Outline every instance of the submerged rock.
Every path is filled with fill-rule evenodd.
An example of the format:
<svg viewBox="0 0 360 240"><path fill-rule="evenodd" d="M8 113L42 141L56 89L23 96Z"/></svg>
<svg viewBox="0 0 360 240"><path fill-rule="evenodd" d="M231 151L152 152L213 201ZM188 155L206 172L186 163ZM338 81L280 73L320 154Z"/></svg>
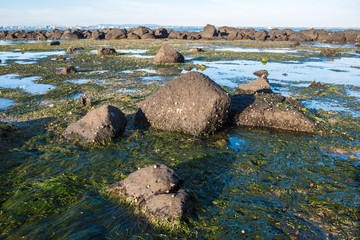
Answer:
<svg viewBox="0 0 360 240"><path fill-rule="evenodd" d="M164 64L165 63L182 63L184 62L184 58L182 54L177 51L172 47L166 43L165 44L164 42L159 51L155 56L153 60L156 63Z"/></svg>
<svg viewBox="0 0 360 240"><path fill-rule="evenodd" d="M200 48L195 48L191 51L194 53L203 52L205 52L204 49Z"/></svg>
<svg viewBox="0 0 360 240"><path fill-rule="evenodd" d="M69 125L64 132L63 135L66 139L73 140L78 140L86 144L94 142L102 143L107 141L122 134L127 124L127 121L122 111L115 107L110 105L103 105L96 109L90 111L82 118L76 122Z"/></svg>
<svg viewBox="0 0 360 240"><path fill-rule="evenodd" d="M173 80L161 88L155 93L146 99L140 106L137 115L142 115L152 126L169 131L183 131L195 135L210 133L221 127L227 118L230 106L230 97L223 89L208 77L201 73L197 72L189 72Z"/></svg>
<svg viewBox="0 0 360 240"><path fill-rule="evenodd" d="M112 55L117 54L116 50L113 48L107 48L101 47L97 50L97 54L100 55Z"/></svg>
<svg viewBox="0 0 360 240"><path fill-rule="evenodd" d="M302 132L313 132L321 129L318 122L308 115L310 111L300 103L293 98L289 97L285 97L273 94L261 93L260 94L246 95L241 94L232 96L231 111L231 118L230 122L238 126L255 127L261 127Z"/></svg>
<svg viewBox="0 0 360 240"><path fill-rule="evenodd" d="M61 70L60 73L61 74L65 75L72 74L76 73L77 72L75 67L73 66L67 66Z"/></svg>
<svg viewBox="0 0 360 240"><path fill-rule="evenodd" d="M47 46L56 46L60 45L60 42L58 41L53 41L48 43L47 42Z"/></svg>
<svg viewBox="0 0 360 240"><path fill-rule="evenodd" d="M334 49L329 48L325 48L320 51L320 55L326 57L331 57L338 56L341 54Z"/></svg>
<svg viewBox="0 0 360 240"><path fill-rule="evenodd" d="M313 81L309 86L309 88L327 88L327 85L319 82L316 82L314 79Z"/></svg>
<svg viewBox="0 0 360 240"><path fill-rule="evenodd" d="M247 94L264 92L265 93L271 93L273 92L267 78L263 75L262 77L258 78L258 79L237 87L235 88L237 92L243 93Z"/></svg>
<svg viewBox="0 0 360 240"><path fill-rule="evenodd" d="M166 223L170 221L175 221L185 219L194 215L197 201L195 195L189 190L179 190L184 179L171 168L163 164L154 164L140 169L132 173L125 179L109 186L108 192L124 198L128 201L133 203L141 208L147 217L148 217L152 220L156 220L161 223Z"/></svg>

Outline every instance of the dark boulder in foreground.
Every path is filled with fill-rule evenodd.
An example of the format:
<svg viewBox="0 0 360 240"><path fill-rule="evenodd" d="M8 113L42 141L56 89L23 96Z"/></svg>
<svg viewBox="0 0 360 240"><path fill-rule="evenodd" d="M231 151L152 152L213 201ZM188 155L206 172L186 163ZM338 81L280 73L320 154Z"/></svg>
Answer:
<svg viewBox="0 0 360 240"><path fill-rule="evenodd" d="M153 60L156 63L164 64L165 63L182 63L184 62L184 58L182 54L177 51L172 47L166 43L165 44L164 42L159 51L155 56Z"/></svg>
<svg viewBox="0 0 360 240"><path fill-rule="evenodd" d="M231 118L230 122L238 126L271 128L281 130L285 130L303 132L313 132L321 129L318 122L308 115L310 111L297 101L290 97L285 97L273 94L261 93L260 94L246 95L241 94L232 96L231 111Z"/></svg>
<svg viewBox="0 0 360 240"><path fill-rule="evenodd" d="M237 92L242 93L249 94L258 92L257 93L263 92L266 93L271 93L273 92L267 78L263 75L262 77L258 78L258 79L237 87L235 88Z"/></svg>
<svg viewBox="0 0 360 240"><path fill-rule="evenodd" d="M334 49L329 48L325 48L320 51L320 55L326 57L331 57L338 56L341 54Z"/></svg>
<svg viewBox="0 0 360 240"><path fill-rule="evenodd" d="M77 72L75 67L73 66L67 66L61 70L60 73L61 74L65 75L72 74L76 73Z"/></svg>
<svg viewBox="0 0 360 240"><path fill-rule="evenodd" d="M112 55L117 54L116 50L112 48L107 48L101 47L97 50L97 54L100 55Z"/></svg>
<svg viewBox="0 0 360 240"><path fill-rule="evenodd" d="M64 132L63 135L66 139L73 140L78 140L86 144L95 142L100 143L108 141L113 138L118 136L122 134L127 124L127 121L122 111L115 107L110 105L103 105L96 109L90 111L82 118L76 122L69 125Z"/></svg>
<svg viewBox="0 0 360 240"><path fill-rule="evenodd" d="M255 76L260 77L265 76L266 78L269 74L267 70L261 69L263 70L259 70L253 73Z"/></svg>
<svg viewBox="0 0 360 240"><path fill-rule="evenodd" d="M161 223L167 223L171 221L178 221L193 216L195 212L195 208L197 201L195 195L189 190L179 190L184 179L172 169L163 164L154 164L140 169L132 173L125 179L109 186L108 193L122 197L129 202L131 202L140 207L147 217Z"/></svg>
<svg viewBox="0 0 360 240"><path fill-rule="evenodd" d="M169 131L183 131L195 135L205 134L210 133L221 127L227 118L230 106L230 97L223 89L208 77L201 73L197 72L189 72L173 80L161 88L155 93L149 97L141 104L137 114L137 119L146 119L152 126Z"/></svg>
<svg viewBox="0 0 360 240"><path fill-rule="evenodd" d="M316 82L314 79L313 81L309 86L309 88L327 88L327 85L319 82Z"/></svg>

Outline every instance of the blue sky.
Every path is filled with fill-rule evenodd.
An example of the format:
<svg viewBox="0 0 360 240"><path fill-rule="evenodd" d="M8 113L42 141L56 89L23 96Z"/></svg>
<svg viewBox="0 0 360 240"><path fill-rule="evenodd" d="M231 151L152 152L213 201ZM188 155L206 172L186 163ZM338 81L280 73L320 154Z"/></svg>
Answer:
<svg viewBox="0 0 360 240"><path fill-rule="evenodd" d="M255 27L259 26L286 27L353 27L360 28L360 0L303 0L299 1L283 0L197 0L181 0L177 1L163 0L88 0L63 0L59 1L43 0L0 0L0 26L13 25L24 25L28 26L37 25L83 25L106 24L150 24L196 26L203 26L209 23L219 26L250 26Z"/></svg>

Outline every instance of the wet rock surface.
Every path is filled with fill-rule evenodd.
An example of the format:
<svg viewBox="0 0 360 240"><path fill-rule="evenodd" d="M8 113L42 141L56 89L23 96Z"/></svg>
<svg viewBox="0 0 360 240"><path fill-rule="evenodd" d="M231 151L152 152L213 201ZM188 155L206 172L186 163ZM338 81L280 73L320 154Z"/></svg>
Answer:
<svg viewBox="0 0 360 240"><path fill-rule="evenodd" d="M151 219L161 220L159 222L165 222L185 219L194 215L196 203L196 196L189 190L179 190L184 180L184 179L171 168L163 164L155 164L139 169L131 174L125 179L109 186L108 192L125 197L127 201L131 202L140 207L147 216Z"/></svg>
<svg viewBox="0 0 360 240"><path fill-rule="evenodd" d="M320 51L320 55L326 57L331 57L338 56L341 54L334 49L329 48L325 48Z"/></svg>
<svg viewBox="0 0 360 240"><path fill-rule="evenodd" d="M242 93L248 94L255 93L262 93L260 92L267 93L271 93L273 92L267 78L264 75L256 80L255 80L240 86L238 86L235 88L237 92Z"/></svg>
<svg viewBox="0 0 360 240"><path fill-rule="evenodd" d="M164 64L165 63L182 63L184 62L184 58L182 54L177 51L172 47L166 43L165 44L164 42L159 51L155 56L153 60L156 63Z"/></svg>
<svg viewBox="0 0 360 240"><path fill-rule="evenodd" d="M260 127L291 131L306 132L313 132L321 129L318 122L306 114L310 111L292 97L285 97L273 94L263 93L250 95L240 94L232 96L231 113L230 122L238 126L255 127Z"/></svg>
<svg viewBox="0 0 360 240"><path fill-rule="evenodd" d="M309 88L328 88L326 84L321 83L314 80L313 81L309 86Z"/></svg>
<svg viewBox="0 0 360 240"><path fill-rule="evenodd" d="M76 122L69 125L64 132L63 135L66 139L71 140L78 140L81 142L86 144L95 142L100 143L108 141L122 134L124 131L127 124L127 121L122 111L115 107L110 105L103 105L98 108L94 109L90 111L82 118Z"/></svg>
<svg viewBox="0 0 360 240"><path fill-rule="evenodd" d="M221 127L227 118L230 105L230 96L218 85L204 74L197 72L190 72L173 80L149 97L140 105L137 116L143 116L151 126L163 129L169 131L183 131L195 135L205 134L210 133Z"/></svg>

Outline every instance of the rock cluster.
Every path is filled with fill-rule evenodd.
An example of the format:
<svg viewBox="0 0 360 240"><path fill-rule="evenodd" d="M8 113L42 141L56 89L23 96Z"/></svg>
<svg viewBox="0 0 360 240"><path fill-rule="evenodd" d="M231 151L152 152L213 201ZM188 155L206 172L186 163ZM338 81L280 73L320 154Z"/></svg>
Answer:
<svg viewBox="0 0 360 240"><path fill-rule="evenodd" d="M118 195L140 207L147 217L153 220L157 220L163 223L182 220L190 217L194 215L197 201L195 195L189 190L180 190L182 184L184 180L181 176L172 169L163 164L154 164L140 169L132 173L125 179L109 186L108 191L112 194Z"/></svg>
<svg viewBox="0 0 360 240"><path fill-rule="evenodd" d="M297 31L290 29L285 29L281 30L277 29L265 30L257 30L250 28L246 29L223 26L217 29L214 25L207 24L201 32L177 31L170 29L160 28L156 30L141 26L127 30L123 29L86 30L61 30L55 29L51 31L40 30L34 31L0 31L0 40L64 40L87 39L97 40L104 39L110 40L113 39L162 39L166 38L173 39L185 39L189 40L206 39L246 40L269 41L289 41L294 42L294 47L301 42L317 42L336 43L340 44L360 42L360 30L351 30L337 31L318 29L312 29Z"/></svg>

